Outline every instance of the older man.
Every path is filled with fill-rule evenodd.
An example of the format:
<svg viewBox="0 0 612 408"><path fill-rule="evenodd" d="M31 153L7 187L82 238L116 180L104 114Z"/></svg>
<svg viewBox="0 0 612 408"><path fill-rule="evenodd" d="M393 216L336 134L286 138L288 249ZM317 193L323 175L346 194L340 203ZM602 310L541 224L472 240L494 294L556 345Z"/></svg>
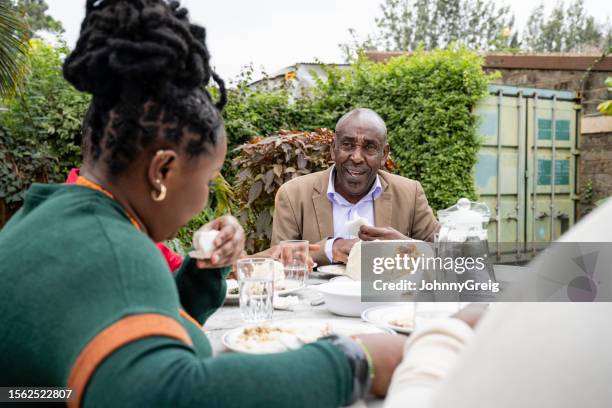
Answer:
<svg viewBox="0 0 612 408"><path fill-rule="evenodd" d="M345 262L352 247L359 239L348 234L347 222L358 216L366 219L372 227L362 226L359 235L361 240L381 240L413 238L431 242L439 227L419 182L386 172L382 170L389 154L386 125L378 114L369 109L355 109L344 115L336 124L336 135L331 147L332 158L335 164L329 169L296 178L283 185L276 195L272 237L272 245L278 244L281 240L304 239L320 245L321 249L312 253L314 261L321 265L337 262Z"/></svg>

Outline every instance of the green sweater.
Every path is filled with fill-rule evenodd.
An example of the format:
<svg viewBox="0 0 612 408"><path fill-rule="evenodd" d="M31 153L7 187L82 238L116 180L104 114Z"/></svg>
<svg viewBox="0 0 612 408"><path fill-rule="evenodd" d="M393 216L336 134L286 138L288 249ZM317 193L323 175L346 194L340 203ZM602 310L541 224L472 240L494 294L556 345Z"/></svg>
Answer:
<svg viewBox="0 0 612 408"><path fill-rule="evenodd" d="M181 323L192 338L192 348L173 338L157 336L135 341L115 351L98 366L87 387L82 401L84 406L149 406L195 407L302 406L331 407L346 404L352 391L351 371L343 353L327 341L315 343L296 351L269 355L225 354L212 358L210 344L202 330L179 314L181 306L202 324L224 302L226 269L197 270L193 260L186 260L174 279L154 242L131 224L119 204L97 191L77 185L33 185L27 193L23 207L0 232L0 386L66 386L69 373L79 353L101 330L128 315L151 313L166 315Z"/></svg>

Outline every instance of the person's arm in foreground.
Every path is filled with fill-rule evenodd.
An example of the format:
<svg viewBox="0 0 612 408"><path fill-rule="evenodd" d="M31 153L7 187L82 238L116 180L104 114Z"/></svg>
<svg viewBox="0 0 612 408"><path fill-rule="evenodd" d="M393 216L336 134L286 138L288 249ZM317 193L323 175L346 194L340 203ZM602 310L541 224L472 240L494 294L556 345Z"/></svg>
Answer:
<svg viewBox="0 0 612 408"><path fill-rule="evenodd" d="M226 294L226 278L230 272L232 263L244 246L245 233L236 219L230 216L225 216L214 220L202 227L204 229L214 229L220 231L214 242L215 250L209 260L197 260L186 257L181 267L176 273L175 278L180 300L184 310L201 324L222 305Z"/></svg>
<svg viewBox="0 0 612 408"><path fill-rule="evenodd" d="M403 360L394 373L385 404L385 408L402 408L408 405L414 408L426 407L434 394L435 387L448 373L473 334L473 328L478 321L484 309L482 305L473 304L458 312L453 318L439 319L430 322L413 333L405 344Z"/></svg>
<svg viewBox="0 0 612 408"><path fill-rule="evenodd" d="M192 350L177 340L163 337L150 337L130 343L116 351L97 368L85 392L83 406L161 406L184 407L204 406L209 407L271 407L280 406L303 407L335 407L345 405L354 398L354 373L344 352L330 341L326 340L307 345L296 351L265 355L252 355L229 353L213 358L198 358ZM363 345L370 351L375 375L369 391L382 397L386 394L392 374L401 360L401 350L406 339L402 336L376 335L359 336ZM362 397L367 389L361 385L357 394Z"/></svg>

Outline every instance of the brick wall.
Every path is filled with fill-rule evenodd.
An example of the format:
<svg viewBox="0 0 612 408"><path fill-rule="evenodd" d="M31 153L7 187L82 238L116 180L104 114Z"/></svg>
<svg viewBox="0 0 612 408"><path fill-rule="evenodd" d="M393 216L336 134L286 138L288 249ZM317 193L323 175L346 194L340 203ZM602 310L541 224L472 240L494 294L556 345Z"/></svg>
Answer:
<svg viewBox="0 0 612 408"><path fill-rule="evenodd" d="M594 207L594 203L602 199L612 196L612 132L603 133L583 134L581 139L579 167L581 199L579 205L579 211L580 215L585 215Z"/></svg>
<svg viewBox="0 0 612 408"><path fill-rule="evenodd" d="M606 77L612 76L612 72L592 71L585 75L585 71L551 70L517 69L491 69L485 68L486 71L496 71L500 72L501 76L495 83L507 85L562 90L573 91L582 96L582 100L583 114L587 116L597 114L596 106L603 100L609 99L609 93L605 84Z"/></svg>

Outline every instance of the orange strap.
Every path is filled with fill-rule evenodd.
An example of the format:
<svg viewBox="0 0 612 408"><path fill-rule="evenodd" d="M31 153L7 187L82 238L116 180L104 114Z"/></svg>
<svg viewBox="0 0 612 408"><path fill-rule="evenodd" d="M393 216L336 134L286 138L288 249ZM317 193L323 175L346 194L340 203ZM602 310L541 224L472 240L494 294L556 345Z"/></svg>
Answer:
<svg viewBox="0 0 612 408"><path fill-rule="evenodd" d="M187 313L184 309L180 308L179 310L179 314L186 319L201 329L202 327L197 320Z"/></svg>
<svg viewBox="0 0 612 408"><path fill-rule="evenodd" d="M192 346L192 341L184 327L174 319L160 314L140 314L125 317L107 327L94 337L81 351L72 367L68 380L67 386L72 389L73 393L72 397L68 404L69 407L79 407L86 388L91 377L97 368L108 356L121 347L134 341L153 336L160 336L173 338L181 341L187 345Z"/></svg>
<svg viewBox="0 0 612 408"><path fill-rule="evenodd" d="M113 194L99 185L94 182L89 180L83 176L79 176L76 181L75 184L89 188L100 192L104 194L112 200L115 200ZM124 211L132 224L139 230L142 231L143 229L138 221L132 216L124 209Z"/></svg>

